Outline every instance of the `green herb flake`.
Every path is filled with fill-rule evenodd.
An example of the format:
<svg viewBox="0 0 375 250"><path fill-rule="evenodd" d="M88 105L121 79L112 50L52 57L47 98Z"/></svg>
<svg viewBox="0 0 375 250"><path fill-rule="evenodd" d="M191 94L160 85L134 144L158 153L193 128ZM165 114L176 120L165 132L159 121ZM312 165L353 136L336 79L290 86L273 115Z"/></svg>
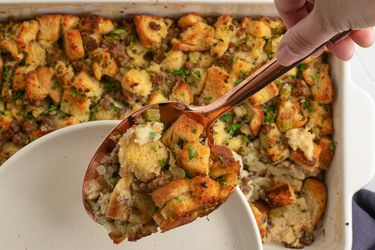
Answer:
<svg viewBox="0 0 375 250"><path fill-rule="evenodd" d="M222 116L221 117L222 120L226 123L230 123L232 119L232 115L229 113L227 113Z"/></svg>
<svg viewBox="0 0 375 250"><path fill-rule="evenodd" d="M32 136L30 136L30 140L31 142L36 140L37 138L38 140L38 137Z"/></svg>
<svg viewBox="0 0 375 250"><path fill-rule="evenodd" d="M193 128L192 131L193 134L196 134L198 132L197 128Z"/></svg>
<svg viewBox="0 0 375 250"><path fill-rule="evenodd" d="M207 188L208 188L207 183L204 181L203 180L200 184L202 187Z"/></svg>
<svg viewBox="0 0 375 250"><path fill-rule="evenodd" d="M179 76L188 77L190 73L188 69L184 68L179 68L181 69L175 69L171 71L172 75Z"/></svg>
<svg viewBox="0 0 375 250"><path fill-rule="evenodd" d="M157 137L157 133L153 131L149 133L149 139L153 140Z"/></svg>
<svg viewBox="0 0 375 250"><path fill-rule="evenodd" d="M104 89L108 92L115 92L121 89L121 83L117 80L113 78L107 77L109 76L104 76L101 80L102 85L103 83Z"/></svg>
<svg viewBox="0 0 375 250"><path fill-rule="evenodd" d="M152 148L153 151L156 152L158 151L158 149L157 145L153 145Z"/></svg>
<svg viewBox="0 0 375 250"><path fill-rule="evenodd" d="M125 29L117 29L113 31L112 34L118 36L124 33L125 31Z"/></svg>
<svg viewBox="0 0 375 250"><path fill-rule="evenodd" d="M12 97L13 100L16 100L20 98L24 95L24 91L22 90L17 90L13 96Z"/></svg>
<svg viewBox="0 0 375 250"><path fill-rule="evenodd" d="M303 108L309 112L311 113L313 110L310 102L304 99L301 99L300 102Z"/></svg>
<svg viewBox="0 0 375 250"><path fill-rule="evenodd" d="M162 168L167 164L165 159L161 159L159 160L158 161L161 168L162 166Z"/></svg>
<svg viewBox="0 0 375 250"><path fill-rule="evenodd" d="M275 122L276 114L273 108L274 107L269 106L265 106L264 109L264 123L269 124L273 123Z"/></svg>
<svg viewBox="0 0 375 250"><path fill-rule="evenodd" d="M243 69L241 67L240 72L245 75L248 73Z"/></svg>
<svg viewBox="0 0 375 250"><path fill-rule="evenodd" d="M6 65L3 70L3 79L6 79L8 77L9 73L9 69Z"/></svg>
<svg viewBox="0 0 375 250"><path fill-rule="evenodd" d="M192 78L199 80L201 77L201 75L199 71L195 71L190 74L194 77Z"/></svg>
<svg viewBox="0 0 375 250"><path fill-rule="evenodd" d="M78 91L75 90L71 95L74 99L75 98L78 96Z"/></svg>
<svg viewBox="0 0 375 250"><path fill-rule="evenodd" d="M235 87L236 86L242 82L245 78L246 77L242 76L238 78L234 83Z"/></svg>
<svg viewBox="0 0 375 250"><path fill-rule="evenodd" d="M302 72L303 71L307 68L306 64L301 64L297 66L297 68L298 72Z"/></svg>
<svg viewBox="0 0 375 250"><path fill-rule="evenodd" d="M224 167L226 163L226 157L224 155L220 155L222 156L219 156L219 160L223 163Z"/></svg>
<svg viewBox="0 0 375 250"><path fill-rule="evenodd" d="M54 82L52 85L52 89L57 89L61 87L59 83L58 82Z"/></svg>
<svg viewBox="0 0 375 250"><path fill-rule="evenodd" d="M189 145L188 150L189 158L190 160L196 157L197 156L197 152L193 147L192 145Z"/></svg>
<svg viewBox="0 0 375 250"><path fill-rule="evenodd" d="M182 198L178 196L177 196L172 199L176 200L179 204L180 203L182 202Z"/></svg>
<svg viewBox="0 0 375 250"><path fill-rule="evenodd" d="M151 211L152 213L152 215L154 215L158 212L159 208L157 206L153 206Z"/></svg>
<svg viewBox="0 0 375 250"><path fill-rule="evenodd" d="M227 124L226 129L230 134L230 135L234 136L237 131L240 127L240 125L236 123L234 124Z"/></svg>
<svg viewBox="0 0 375 250"><path fill-rule="evenodd" d="M329 149L332 151L334 151L337 145L337 143L336 142L332 142L329 146Z"/></svg>

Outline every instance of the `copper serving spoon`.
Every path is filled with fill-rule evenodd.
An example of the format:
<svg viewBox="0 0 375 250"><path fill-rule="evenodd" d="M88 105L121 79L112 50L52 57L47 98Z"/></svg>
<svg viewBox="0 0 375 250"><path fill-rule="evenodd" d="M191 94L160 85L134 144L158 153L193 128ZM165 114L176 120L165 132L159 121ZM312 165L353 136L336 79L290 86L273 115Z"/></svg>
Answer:
<svg viewBox="0 0 375 250"><path fill-rule="evenodd" d="M293 68L298 65L308 57L321 50L329 43L334 44L349 34L352 30L348 30L337 35L317 48L311 53L305 57L289 66L284 66L278 63L276 58L263 65L231 90L215 101L205 106L193 106L178 102L168 102L148 105L132 113L118 124L106 137L100 145L91 160L86 171L83 182L82 195L83 203L86 210L90 217L95 220L94 215L84 193L84 184L91 179L96 178L96 168L100 166L103 158L111 152L116 145L118 136L123 134L131 127L136 124L148 109L154 108L158 108L160 112L160 121L168 128L180 115L184 114L197 121L205 127L205 131L203 134L208 140L209 145L213 145L213 140L211 127L215 120L225 113L231 110L242 103L251 96Z"/></svg>

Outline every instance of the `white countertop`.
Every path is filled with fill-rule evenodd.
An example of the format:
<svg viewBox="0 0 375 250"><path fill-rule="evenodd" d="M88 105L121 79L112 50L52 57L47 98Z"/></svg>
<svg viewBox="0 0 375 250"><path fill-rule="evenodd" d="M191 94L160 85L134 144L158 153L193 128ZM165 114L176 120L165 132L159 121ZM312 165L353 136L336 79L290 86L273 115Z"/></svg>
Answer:
<svg viewBox="0 0 375 250"><path fill-rule="evenodd" d="M351 61L351 69L352 77L353 81L368 92L372 97L375 102L375 45L370 48L364 49L357 47L355 57ZM366 188L375 192L375 177L366 187Z"/></svg>

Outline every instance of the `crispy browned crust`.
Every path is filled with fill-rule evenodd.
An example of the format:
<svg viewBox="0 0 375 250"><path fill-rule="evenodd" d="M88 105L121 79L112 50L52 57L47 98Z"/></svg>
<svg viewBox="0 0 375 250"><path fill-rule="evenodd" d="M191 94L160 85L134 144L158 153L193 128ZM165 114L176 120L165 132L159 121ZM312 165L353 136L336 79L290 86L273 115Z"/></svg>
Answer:
<svg viewBox="0 0 375 250"><path fill-rule="evenodd" d="M258 229L260 233L262 239L264 239L266 237L267 233L267 223L268 217L267 213L269 209L260 202L253 202L255 203L250 203L250 206L254 215L255 219L257 223Z"/></svg>
<svg viewBox="0 0 375 250"><path fill-rule="evenodd" d="M189 85L185 83L185 81L181 78L180 78L175 85L172 90L171 97L171 99L181 102L182 102L189 105L190 104L193 102L193 94Z"/></svg>
<svg viewBox="0 0 375 250"><path fill-rule="evenodd" d="M319 159L321 152L322 149L321 148L319 145L314 143L313 157L312 160L307 160L304 154L301 150L297 149L298 150L291 150L290 157L291 161L292 160L299 165L307 168L310 169L319 167Z"/></svg>
<svg viewBox="0 0 375 250"><path fill-rule="evenodd" d="M311 213L312 231L316 228L318 222L322 217L324 213L326 207L327 201L327 191L325 185L320 181L316 179L312 178L309 178L305 180L305 181L302 188L302 191L305 197L307 202L309 205L309 209Z"/></svg>
<svg viewBox="0 0 375 250"><path fill-rule="evenodd" d="M40 16L36 18L38 21L40 26L40 30L38 34L38 40L43 40L55 42L59 39L61 30L62 15L43 15L45 16Z"/></svg>
<svg viewBox="0 0 375 250"><path fill-rule="evenodd" d="M112 21L112 20L95 15L88 15L80 19L78 26L81 30L103 34L105 34L111 32L114 28Z"/></svg>
<svg viewBox="0 0 375 250"><path fill-rule="evenodd" d="M279 94L278 88L277 88L276 84L272 83L259 91L255 94L253 95L249 98L249 102L253 105L261 105L267 102L271 99Z"/></svg>
<svg viewBox="0 0 375 250"><path fill-rule="evenodd" d="M25 88L26 96L32 101L40 101L44 99L48 94L48 90L39 80L35 71L32 71L24 75L25 79Z"/></svg>
<svg viewBox="0 0 375 250"><path fill-rule="evenodd" d="M75 30L67 30L64 34L64 40L65 52L70 60L78 60L83 57L84 57L84 49L81 34L79 30L73 29Z"/></svg>
<svg viewBox="0 0 375 250"><path fill-rule="evenodd" d="M174 197L178 196L182 194L190 191L190 180L184 179L180 179L178 180L172 181L167 184L164 186L156 190L151 193L153 199L155 203L158 207L162 207Z"/></svg>
<svg viewBox="0 0 375 250"><path fill-rule="evenodd" d="M253 136L257 136L258 135L261 128L264 120L264 116L263 107L261 106L255 106L246 101L244 105L246 105L245 106L249 112L251 117L250 126L251 133Z"/></svg>
<svg viewBox="0 0 375 250"><path fill-rule="evenodd" d="M160 47L163 39L167 36L168 31L167 30L167 26L163 17L157 16L149 16L139 15L141 16L136 16L134 17L134 21L141 43L146 47Z"/></svg>
<svg viewBox="0 0 375 250"><path fill-rule="evenodd" d="M230 90L232 88L231 83L230 85L228 81L229 77L229 74L223 70L215 66L211 67L207 70L207 78L205 87L203 90L203 98L207 100L209 102L211 102L220 97Z"/></svg>
<svg viewBox="0 0 375 250"><path fill-rule="evenodd" d="M321 152L319 158L319 167L325 169L329 167L332 161L334 153L334 149L335 147L334 143L331 139L327 138L321 138L319 142L319 146L321 147Z"/></svg>
<svg viewBox="0 0 375 250"><path fill-rule="evenodd" d="M283 184L279 184L273 187L269 190L268 190L266 194L269 205L273 208L285 206L296 203L296 199L295 194L293 189L289 184L285 183Z"/></svg>

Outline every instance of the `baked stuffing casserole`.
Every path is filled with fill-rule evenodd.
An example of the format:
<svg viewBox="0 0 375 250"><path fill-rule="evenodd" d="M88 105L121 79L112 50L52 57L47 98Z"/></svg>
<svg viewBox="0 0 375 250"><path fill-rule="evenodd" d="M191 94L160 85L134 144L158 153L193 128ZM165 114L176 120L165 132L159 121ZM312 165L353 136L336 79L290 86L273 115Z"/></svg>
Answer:
<svg viewBox="0 0 375 250"><path fill-rule="evenodd" d="M0 24L0 131L0 162L2 163L23 146L47 133L63 127L92 120L121 119L131 112L147 104L171 100L198 105L210 103L232 88L258 67L274 56L285 27L280 20L266 17L234 19L226 15L215 18L189 14L176 19L144 15L128 16L121 20L113 20L97 16L47 15L26 21L13 20ZM324 182L324 173L330 164L334 152L332 113L333 87L326 55L305 62L251 97L246 102L218 120L213 127L215 144L225 146L241 155L244 165L240 172L239 183L253 210L264 242L275 241L291 247L301 247L313 243L313 234L324 212L327 198Z"/></svg>
<svg viewBox="0 0 375 250"><path fill-rule="evenodd" d="M240 167L240 161L235 159L237 155L225 146L216 146L209 147L204 139L200 137L204 129L202 125L185 115L180 116L168 129L159 120L160 114L158 109L149 109L144 116L137 120L137 124L128 129L126 133L114 139L117 143L116 147L90 173L90 178L84 181L84 196L87 201L96 221L107 228L110 237L116 244L126 239L134 241L157 231L158 227L163 232L190 222L211 212L228 199L237 184L238 175Z"/></svg>

